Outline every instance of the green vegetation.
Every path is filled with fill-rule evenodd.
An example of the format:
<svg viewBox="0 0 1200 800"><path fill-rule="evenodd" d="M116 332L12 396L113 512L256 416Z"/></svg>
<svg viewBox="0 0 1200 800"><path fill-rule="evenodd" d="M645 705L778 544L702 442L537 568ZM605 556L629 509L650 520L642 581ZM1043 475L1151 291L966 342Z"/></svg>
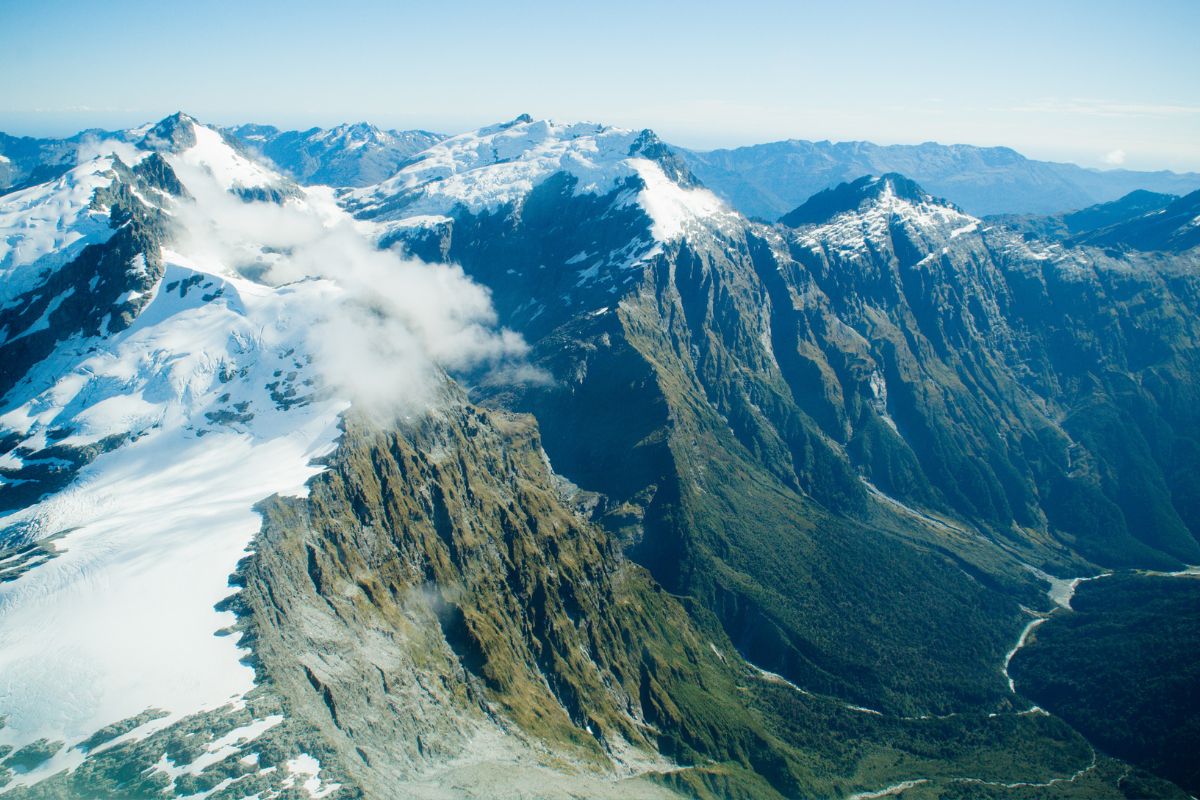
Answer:
<svg viewBox="0 0 1200 800"><path fill-rule="evenodd" d="M1013 659L1009 667L1020 692L1068 721L1101 749L1179 784L1193 794L1200 792L1200 765L1196 760L1200 744L1200 579L1151 577L1123 574L1081 584L1072 602L1073 611L1056 613L1048 622L1040 626Z"/></svg>

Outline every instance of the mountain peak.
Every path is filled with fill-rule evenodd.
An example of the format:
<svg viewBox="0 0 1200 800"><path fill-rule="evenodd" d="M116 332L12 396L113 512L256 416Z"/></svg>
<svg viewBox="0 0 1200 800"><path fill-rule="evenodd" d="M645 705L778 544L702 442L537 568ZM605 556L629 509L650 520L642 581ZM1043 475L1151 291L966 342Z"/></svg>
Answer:
<svg viewBox="0 0 1200 800"><path fill-rule="evenodd" d="M872 204L885 199L896 198L910 203L942 205L957 210L955 206L947 201L929 195L915 181L898 173L890 172L877 176L864 176L855 180L822 190L792 211L780 218L779 222L790 227L826 222L839 214L857 210L866 204Z"/></svg>
<svg viewBox="0 0 1200 800"><path fill-rule="evenodd" d="M187 149L196 143L195 128L197 124L196 119L180 111L165 118L156 124L148 131L139 144L143 148L155 150L164 150L170 152L179 152Z"/></svg>
<svg viewBox="0 0 1200 800"><path fill-rule="evenodd" d="M382 130L376 126L365 121L353 123L343 123L329 130L329 134L336 136L348 136L354 138L360 138L375 139L380 138L385 134Z"/></svg>
<svg viewBox="0 0 1200 800"><path fill-rule="evenodd" d="M657 162L671 180L685 187L701 186L700 182L689 169L685 161L649 128L640 131L637 137L630 147L628 153L630 157L638 156Z"/></svg>
<svg viewBox="0 0 1200 800"><path fill-rule="evenodd" d="M489 127L494 130L506 130L521 125L527 125L535 122L534 118L529 113L522 113L513 119L506 122L499 123ZM480 130L486 130L489 128L484 128Z"/></svg>

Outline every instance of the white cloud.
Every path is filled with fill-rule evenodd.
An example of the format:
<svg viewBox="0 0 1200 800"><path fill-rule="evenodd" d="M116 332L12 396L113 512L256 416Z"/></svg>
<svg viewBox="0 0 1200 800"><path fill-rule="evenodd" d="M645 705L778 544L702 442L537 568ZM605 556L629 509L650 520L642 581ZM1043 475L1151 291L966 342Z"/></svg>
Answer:
<svg viewBox="0 0 1200 800"><path fill-rule="evenodd" d="M275 287L316 278L336 284L335 301L312 311L312 316L296 323L308 326L307 342L324 384L381 423L418 412L436 401L443 371L493 369L507 372L524 363L527 345L517 333L499 328L488 289L470 280L457 265L423 263L378 248L361 225L336 206L329 189L307 189L305 198L278 204L262 202L246 203L223 189L204 169L176 162L176 172L195 199L178 205L177 249L212 271L233 270Z"/></svg>
<svg viewBox="0 0 1200 800"><path fill-rule="evenodd" d="M113 138L106 138L102 139L94 135L89 135L84 137L77 146L76 159L78 163L84 163L98 157L114 154L127 164L134 164L147 153L140 151L132 144Z"/></svg>
<svg viewBox="0 0 1200 800"><path fill-rule="evenodd" d="M1105 155L1103 160L1107 164L1115 166L1119 166L1124 164L1126 159L1126 152L1122 149L1116 149L1109 152Z"/></svg>

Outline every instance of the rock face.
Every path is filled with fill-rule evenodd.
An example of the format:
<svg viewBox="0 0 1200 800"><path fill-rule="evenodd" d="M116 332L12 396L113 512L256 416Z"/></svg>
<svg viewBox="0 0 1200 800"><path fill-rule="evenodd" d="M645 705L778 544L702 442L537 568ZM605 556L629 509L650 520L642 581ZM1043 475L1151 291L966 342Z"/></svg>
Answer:
<svg viewBox="0 0 1200 800"><path fill-rule="evenodd" d="M45 282L15 297L0 312L0 328L9 334L0 344L0 396L7 392L33 365L47 356L56 342L74 335L96 335L125 328L144 304L146 292L156 284L163 271L158 255L167 222L158 207L142 201L138 196L181 196L185 193L168 165L155 155L131 168L115 157L103 169L111 182L93 194L90 211L106 215L113 234L104 243L87 246L71 261L54 271Z"/></svg>
<svg viewBox="0 0 1200 800"><path fill-rule="evenodd" d="M30 443L107 391L138 389L140 416L92 415L162 448L172 469L200 456L245 455L136 479L181 514L148 540L111 538L123 564L181 530L202 542L230 523L212 510L261 475L282 475L256 506L263 526L234 541L236 568L216 609L188 618L199 642L234 642L254 685L187 709L146 706L77 734L0 726L0 790L13 797L519 797L774 798L844 796L908 787L934 795L1119 797L1124 766L1099 755L1061 719L1033 712L1009 687L1002 667L1031 610L1049 608L1037 569L1063 576L1122 566L1174 567L1198 555L1197 255L1138 253L1043 242L969 216L899 174L861 180L823 194L778 225L753 224L723 205L653 133L520 119L432 144L382 184L337 194L353 225L322 190L305 190L240 154L219 134L179 115L139 132L135 166L109 161L55 190L56 207L73 207L69 237L12 266L5 288L54 323L40 365L67 348L108 347L128 325L147 336L134 374L20 375L0 419ZM255 281L289 253L272 234L234 249L238 263L217 262L151 208L187 227L192 203L232 204L240 224L322 199L314 215L431 261L451 261L488 289L498 322L529 341L528 362L440 375L428 406L384 419L335 403L302 332L337 296L311 276L278 287ZM89 549L97 517L153 515L153 502L127 509L88 481L38 488L48 513L2 530L0 636L29 598L21 590ZM99 294L85 310L60 319L51 308L53 282ZM136 232L151 303L138 305L122 268ZM346 259L364 243L341 238L319 256ZM113 312L110 282L122 289L132 322ZM159 452L121 442L108 456Z"/></svg>
<svg viewBox="0 0 1200 800"><path fill-rule="evenodd" d="M67 139L17 137L0 132L0 194L40 184L58 177L76 165L79 145L93 134L101 136L104 132L85 132Z"/></svg>
<svg viewBox="0 0 1200 800"><path fill-rule="evenodd" d="M1190 440L1197 422L1193 412L1196 347L1196 256L1123 255L1031 242L927 202L914 205L898 199L784 234L796 271L786 270L793 298L815 286L827 300L820 323L800 307L798 351L806 338L822 351L804 367L812 377L803 387L826 434L845 443L848 455L872 482L906 502L929 504L1002 531L1018 528L1046 530L1085 558L1114 567L1193 560L1197 557ZM805 332L833 328L834 317L853 331L858 342L821 341ZM886 385L887 420L879 412L876 373ZM867 362L847 371L865 339Z"/></svg>
<svg viewBox="0 0 1200 800"><path fill-rule="evenodd" d="M501 319L526 334L551 381L477 387L478 398L537 415L552 463L576 484L603 495L595 514L670 591L701 598L749 660L797 682L873 707L916 713L995 703L1005 694L993 668L1016 624L1018 602L1033 603L1020 561L1063 573L1090 564L1155 566L1196 559L1198 520L1192 498L1197 282L1194 258L1116 257L1093 250L1038 246L983 224L899 177L865 181L835 190L794 217L801 227L768 227L717 215L678 236L615 256L618 231L637 231L639 214L620 193L587 193L552 176L516 202L476 213L461 208L432 225L395 225L388 236L427 258L449 258L492 289ZM953 640L931 637L922 617L956 630ZM835 599L848 597L856 609L839 612ZM404 219L403 208L373 219ZM825 588L797 596L795 585Z"/></svg>
<svg viewBox="0 0 1200 800"><path fill-rule="evenodd" d="M314 797L525 797L534 786L539 797L765 798L844 794L899 782L917 770L936 776L935 785L969 787L972 782L1062 778L1088 765L1089 747L1060 722L1036 715L968 715L946 719L888 717L795 688L742 662L716 622L692 602L667 594L644 570L624 559L611 536L571 510L547 465L532 418L475 408L448 386L437 413L381 432L348 418L342 442L305 499L271 498L261 505L265 525L232 581L237 592L225 602L240 615L235 631L250 649L259 684L243 701L131 738L123 736L162 717L152 712L96 733L81 764L30 789L12 787L9 797L172 797L208 791L216 798L292 796L302 781ZM41 754L28 747L10 759L14 768Z"/></svg>
<svg viewBox="0 0 1200 800"><path fill-rule="evenodd" d="M335 746L352 777L373 797L403 783L419 784L465 750L474 750L472 770L527 767L533 772L576 761L584 775L614 757L628 774L655 761L654 688L638 684L644 671L642 646L659 646L647 602L688 630L685 613L651 588L643 573L621 559L607 537L566 510L555 493L532 420L485 413L449 396L440 412L402 431L378 435L351 424L327 475L314 485L308 501L273 501L263 508L267 521L255 554L238 573L245 587L236 600L263 679L288 699L291 708ZM713 660L692 632L686 660ZM627 789L653 795L649 787Z"/></svg>
<svg viewBox="0 0 1200 800"><path fill-rule="evenodd" d="M1184 194L1200 189L1200 175L1122 170L1092 170L1069 164L1031 160L1008 148L933 144L880 146L869 142L841 142L790 140L710 152L680 151L683 158L699 179L744 214L774 221L815 193L864 176L893 172L905 175L936 195L947 197L974 215L1001 214L1050 214L1115 200L1139 188L1161 193Z"/></svg>

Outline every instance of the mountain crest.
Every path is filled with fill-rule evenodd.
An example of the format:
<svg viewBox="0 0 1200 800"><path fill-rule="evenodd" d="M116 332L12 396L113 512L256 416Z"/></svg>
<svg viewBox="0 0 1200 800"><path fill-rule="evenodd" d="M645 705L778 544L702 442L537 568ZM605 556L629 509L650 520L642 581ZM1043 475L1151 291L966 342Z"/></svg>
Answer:
<svg viewBox="0 0 1200 800"><path fill-rule="evenodd" d="M180 111L163 119L150 129L139 143L141 148L177 153L196 145L195 127L198 122L192 117Z"/></svg>
<svg viewBox="0 0 1200 800"><path fill-rule="evenodd" d="M682 157L681 157L659 138L655 132L648 128L640 131L637 138L629 148L629 157L639 156L658 163L671 180L686 188L701 186L700 182L690 170Z"/></svg>
<svg viewBox="0 0 1200 800"><path fill-rule="evenodd" d="M828 222L837 215L858 210L865 205L872 205L881 201L894 198L916 204L930 204L960 210L950 202L930 195L913 180L898 173L890 172L879 176L866 176L818 192L792 211L780 218L779 222L790 227Z"/></svg>
<svg viewBox="0 0 1200 800"><path fill-rule="evenodd" d="M386 138L388 134L373 124L363 121L355 123L344 123L334 127L326 132L327 137L333 139L343 138L352 141L380 141Z"/></svg>

